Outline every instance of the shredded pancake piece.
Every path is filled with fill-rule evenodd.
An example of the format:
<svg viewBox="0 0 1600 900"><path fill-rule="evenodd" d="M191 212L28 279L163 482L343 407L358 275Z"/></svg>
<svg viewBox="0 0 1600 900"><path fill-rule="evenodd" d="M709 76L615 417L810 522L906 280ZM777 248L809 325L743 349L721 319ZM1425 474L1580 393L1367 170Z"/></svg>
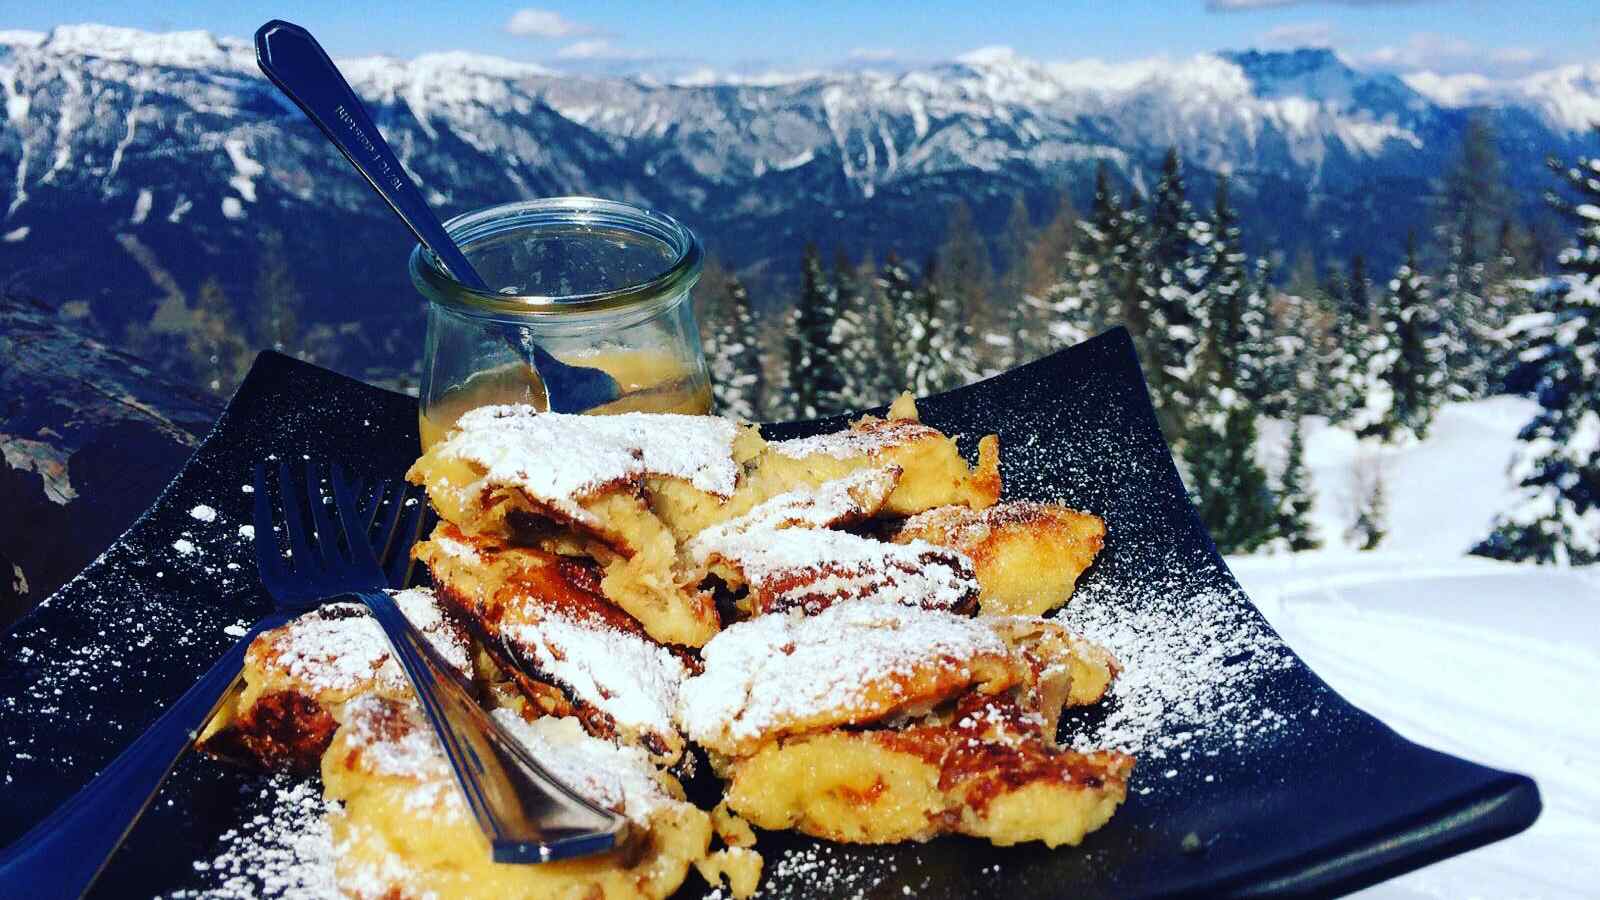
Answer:
<svg viewBox="0 0 1600 900"><path fill-rule="evenodd" d="M462 614L497 660L509 662L520 687L544 712L576 715L593 735L640 744L667 765L681 759L684 743L673 722L679 687L689 670L672 650L652 641L640 624L599 594L599 576L591 564L526 548L477 549L472 539L443 524L432 538L416 546L413 553L430 567L443 597ZM499 580L486 575L484 556L492 556L502 563ZM540 688L553 686L562 696L557 700Z"/></svg>
<svg viewBox="0 0 1600 900"><path fill-rule="evenodd" d="M313 770L332 736L341 706L365 693L393 697L411 697L412 686L393 656L384 632L362 604L330 602L256 637L248 648L243 668L244 691L221 706L197 742L201 749L216 755L243 760L271 769ZM419 588L391 593L403 614L429 641L442 658L465 676L471 673L469 637L442 610L431 591Z"/></svg>
<svg viewBox="0 0 1600 900"><path fill-rule="evenodd" d="M337 803L330 814L338 888L348 897L371 898L440 896L461 898L635 896L658 898L671 895L681 884L691 865L707 856L711 834L710 816L684 801L680 784L656 769L642 751L589 737L573 719L543 718L530 723L503 709L492 713L551 774L594 803L615 810L629 819L632 833L625 844L605 853L533 866L494 863L488 845L461 798L442 750L415 705L370 697L350 704L341 728L323 762L323 780L328 798Z"/></svg>
<svg viewBox="0 0 1600 900"><path fill-rule="evenodd" d="M862 469L814 488L791 491L760 504L745 515L702 531L684 550L696 564L707 567L732 588L748 586L747 610L756 614L797 609L813 615L843 600L873 599L930 609L969 611L980 590L970 562L962 554L922 542L892 544L830 528L862 521L879 509L899 481L899 468Z"/></svg>
<svg viewBox="0 0 1600 900"><path fill-rule="evenodd" d="M449 520L449 510L480 501L487 492L512 490L522 493L533 505L567 521L596 527L598 519L582 506L583 501L623 485L638 484L647 476L679 479L708 494L726 498L734 492L739 471L733 456L733 444L741 432L737 423L716 417L642 413L588 416L541 412L530 406L485 406L464 413L446 439L430 448L412 469L412 480L428 482L431 498ZM466 463L474 477L463 483L437 483L424 475L435 463Z"/></svg>
<svg viewBox="0 0 1600 900"><path fill-rule="evenodd" d="M892 539L902 543L924 541L966 554L974 563L977 578L982 587L978 608L985 614L1041 614L1068 601L1079 577L1092 564L1103 544L1107 528L1099 517L1054 504L1029 501L1008 501L981 510L959 505L942 506L912 516L893 530Z"/></svg>
<svg viewBox="0 0 1600 900"><path fill-rule="evenodd" d="M1036 714L1019 706L1012 696L973 694L962 696L951 711L886 728L815 733L770 742L750 756L727 762L727 806L761 828L794 830L834 841L869 843L924 840L949 832L981 837L1001 846L1037 840L1051 847L1075 843L1106 822L1124 798L1133 760L1115 751L1084 753L1056 747Z"/></svg>
<svg viewBox="0 0 1600 900"><path fill-rule="evenodd" d="M1021 677L1005 643L984 622L957 615L878 602L839 604L815 616L770 614L730 626L702 649L703 673L687 680L680 691L679 722L690 737L720 754L739 755L777 736L874 721L891 715L925 709L972 687L991 693L1013 686Z"/></svg>

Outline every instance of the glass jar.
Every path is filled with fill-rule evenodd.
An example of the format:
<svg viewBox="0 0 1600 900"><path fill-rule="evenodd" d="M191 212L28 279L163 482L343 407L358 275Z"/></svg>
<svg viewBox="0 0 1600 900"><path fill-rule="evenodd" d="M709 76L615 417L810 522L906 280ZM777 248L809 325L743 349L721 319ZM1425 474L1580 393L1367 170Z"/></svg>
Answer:
<svg viewBox="0 0 1600 900"><path fill-rule="evenodd" d="M409 259L412 282L429 303L420 399L420 427L424 449L442 437L466 410L489 404L524 403L547 409L543 384L514 346L519 331L565 363L601 368L617 379L623 396L592 413L639 411L702 414L710 411L711 391L689 295L702 271L703 251L695 235L669 216L623 203L580 196L508 203L461 215L444 224L492 292L474 291L451 278L432 252L418 245Z"/></svg>

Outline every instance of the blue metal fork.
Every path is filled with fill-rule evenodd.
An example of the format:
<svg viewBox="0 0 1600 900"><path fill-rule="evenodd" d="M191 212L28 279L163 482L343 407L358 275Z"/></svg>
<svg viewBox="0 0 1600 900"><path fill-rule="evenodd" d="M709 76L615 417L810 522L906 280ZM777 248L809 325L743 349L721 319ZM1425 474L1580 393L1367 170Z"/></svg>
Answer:
<svg viewBox="0 0 1600 900"><path fill-rule="evenodd" d="M406 673L450 763L463 797L491 846L494 861L505 863L540 863L610 850L626 830L626 820L619 814L589 802L540 767L524 746L477 703L471 685L441 658L431 644L409 623L388 591L376 552L368 541L345 541L348 555L340 555L335 536L339 533L325 502L313 486L309 502L318 537L316 552L308 544L307 535L290 525L293 572L281 565L262 564L263 582L279 601L347 594L360 598L385 632L396 659ZM335 467L330 479L337 508L347 534L364 534L367 529L354 491L342 471ZM397 506L425 508L423 500L398 484L386 490L381 483L376 489L393 497Z"/></svg>
<svg viewBox="0 0 1600 900"><path fill-rule="evenodd" d="M11 845L0 851L0 895L47 899L78 897L85 894L175 766L230 691L241 671L246 651L256 636L318 605L322 598L304 595L275 597L274 609L258 621L136 740L75 795ZM263 469L256 467L254 486L256 546L259 561L264 547L270 548L269 559L279 559L274 540L272 510ZM401 505L395 504L381 525L390 554L386 559L398 579L408 571L410 540L401 544L387 539L406 530L400 521ZM376 520L382 494L374 492L370 503L356 512L370 524ZM413 538L422 525L421 507L408 522Z"/></svg>

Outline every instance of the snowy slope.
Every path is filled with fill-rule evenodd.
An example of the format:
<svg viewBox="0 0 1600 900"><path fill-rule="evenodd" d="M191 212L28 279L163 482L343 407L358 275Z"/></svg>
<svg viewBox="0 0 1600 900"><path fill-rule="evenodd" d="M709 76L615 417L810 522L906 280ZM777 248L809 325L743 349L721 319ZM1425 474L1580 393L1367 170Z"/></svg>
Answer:
<svg viewBox="0 0 1600 900"><path fill-rule="evenodd" d="M1510 506L1515 493L1506 476L1519 429L1530 420L1538 404L1522 397L1501 396L1475 402L1445 404L1425 441L1409 446L1385 447L1357 440L1351 432L1328 426L1320 416L1306 419L1306 458L1316 496L1313 519L1324 549L1342 546L1342 537L1353 517L1357 466L1376 465L1382 471L1388 502L1388 533L1380 549L1449 556L1463 554L1487 534L1494 515ZM1257 452L1270 471L1278 471L1287 441L1287 423L1266 420L1261 426Z"/></svg>
<svg viewBox="0 0 1600 900"><path fill-rule="evenodd" d="M1516 397L1446 406L1427 442L1379 453L1390 492L1390 537L1377 552L1359 553L1335 546L1306 554L1232 558L1229 564L1257 605L1303 659L1345 697L1419 743L1490 765L1532 775L1540 786L1546 809L1534 827L1522 835L1374 887L1360 896L1390 900L1418 898L1593 897L1600 874L1600 714L1600 571L1512 565L1462 555L1506 498L1505 466L1534 404ZM1352 436L1317 422L1307 444L1318 496L1317 519L1325 534L1342 531L1353 463L1361 452ZM1263 438L1264 450L1282 443L1282 426L1275 424Z"/></svg>

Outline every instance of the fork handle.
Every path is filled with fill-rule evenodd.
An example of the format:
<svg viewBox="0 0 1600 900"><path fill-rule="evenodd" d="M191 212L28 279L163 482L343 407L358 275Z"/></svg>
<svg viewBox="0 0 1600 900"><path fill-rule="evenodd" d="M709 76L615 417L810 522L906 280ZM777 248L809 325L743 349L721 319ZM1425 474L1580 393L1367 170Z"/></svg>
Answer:
<svg viewBox="0 0 1600 900"><path fill-rule="evenodd" d="M258 622L144 732L73 797L0 853L0 885L21 889L18 894L43 900L77 898L85 894L161 786L170 771L213 714L240 673L249 643L261 632L287 620L289 616L273 614Z"/></svg>
<svg viewBox="0 0 1600 900"><path fill-rule="evenodd" d="M505 863L538 863L601 852L615 845L626 829L626 820L618 814L588 802L541 768L517 739L481 708L465 682L408 620L390 595L381 591L356 593L383 629L398 661L410 680L448 758L465 800L491 844L495 861Z"/></svg>

